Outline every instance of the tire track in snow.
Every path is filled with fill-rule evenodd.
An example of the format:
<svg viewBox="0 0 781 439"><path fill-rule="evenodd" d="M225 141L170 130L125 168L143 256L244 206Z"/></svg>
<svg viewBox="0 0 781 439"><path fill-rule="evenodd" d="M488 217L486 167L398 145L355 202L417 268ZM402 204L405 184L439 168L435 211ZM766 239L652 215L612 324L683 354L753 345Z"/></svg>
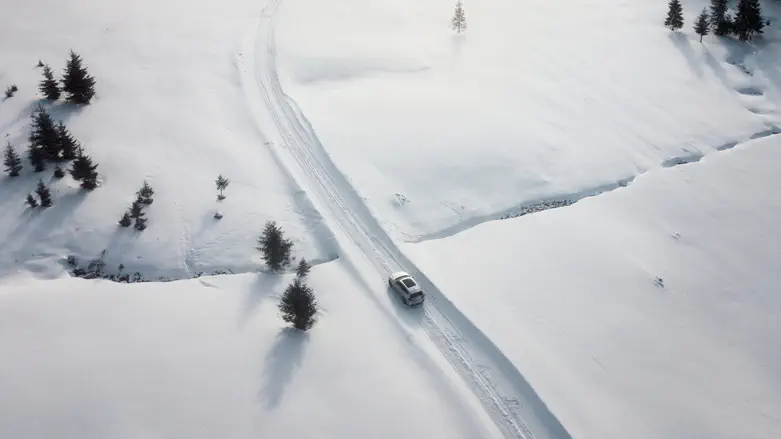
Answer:
<svg viewBox="0 0 781 439"><path fill-rule="evenodd" d="M568 433L514 366L493 343L460 312L413 263L404 256L369 211L362 199L332 162L306 119L293 101L283 92L277 74L274 30L276 13L282 0L272 0L262 13L254 44L254 59L249 60L249 68L257 85L259 96L247 96L265 102L265 108L256 110L255 116L264 133L273 135L283 165L299 184L310 192L319 210L341 233L350 245L348 253L365 260L375 269L377 277L371 280L365 278L356 270L351 270L369 290L377 290L370 285L386 285L385 278L389 272L402 269L413 274L427 291L429 299L422 310L421 326L446 359L473 390L496 425L507 438L571 438Z"/></svg>

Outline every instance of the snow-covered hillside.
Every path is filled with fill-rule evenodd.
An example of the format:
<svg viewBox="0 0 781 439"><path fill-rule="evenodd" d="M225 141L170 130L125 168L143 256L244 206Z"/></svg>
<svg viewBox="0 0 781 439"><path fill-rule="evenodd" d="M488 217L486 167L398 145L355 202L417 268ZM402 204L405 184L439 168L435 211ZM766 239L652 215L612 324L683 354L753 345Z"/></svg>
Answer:
<svg viewBox="0 0 781 439"><path fill-rule="evenodd" d="M0 88L17 83L17 95L0 101L0 139L25 156L31 112L41 104L67 126L99 165L101 187L86 193L69 177L55 181L52 170L34 174L26 159L22 176L0 178L0 357L0 437L362 437L556 439L582 438L764 438L781 436L779 323L780 169L781 49L776 4L764 5L774 24L759 42L746 44L709 35L701 45L690 26L705 1L685 0L686 26L677 34L662 27L666 1L470 1L465 3L468 30L456 36L449 27L453 0L226 0L143 0L122 4L100 0L0 2ZM274 307L291 275L270 273L263 267L256 241L267 220L276 220L294 241L293 256L318 263L308 279L323 307L318 324L306 334L286 330ZM41 101L39 58L60 74L70 49L78 52L97 81L95 101L84 107ZM185 279L175 282L128 285L67 277L65 260L73 255L80 264L102 255L108 271L139 272L146 278ZM147 229L141 232L116 225L145 179L156 189ZM428 294L422 310L403 307L385 280L396 269L412 272ZM31 209L23 201L41 179L52 185L54 206ZM220 173L231 180L225 201L217 202L214 181ZM187 279L216 271L241 274Z"/></svg>

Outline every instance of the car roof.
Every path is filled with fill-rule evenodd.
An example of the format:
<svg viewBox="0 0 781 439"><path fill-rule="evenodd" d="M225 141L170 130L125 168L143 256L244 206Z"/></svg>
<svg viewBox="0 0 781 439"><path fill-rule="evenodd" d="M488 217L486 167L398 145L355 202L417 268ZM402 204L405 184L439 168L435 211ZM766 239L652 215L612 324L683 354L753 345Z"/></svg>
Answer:
<svg viewBox="0 0 781 439"><path fill-rule="evenodd" d="M396 280L402 277L411 277L407 272L401 271L396 271L398 272L393 272L390 277L395 281Z"/></svg>

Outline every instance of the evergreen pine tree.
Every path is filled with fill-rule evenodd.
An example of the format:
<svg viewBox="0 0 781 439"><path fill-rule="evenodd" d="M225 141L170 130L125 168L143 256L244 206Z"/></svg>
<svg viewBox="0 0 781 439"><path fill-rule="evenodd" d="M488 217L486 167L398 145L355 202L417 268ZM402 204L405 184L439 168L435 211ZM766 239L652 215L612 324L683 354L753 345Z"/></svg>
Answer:
<svg viewBox="0 0 781 439"><path fill-rule="evenodd" d="M455 9L453 17L451 19L451 24L453 29L459 34L466 30L467 26L463 5L461 0L458 0Z"/></svg>
<svg viewBox="0 0 781 439"><path fill-rule="evenodd" d="M282 295L278 306L283 322L291 323L294 328L303 331L309 330L316 322L316 315L318 311L318 305L312 289L305 284L301 278L296 278L286 289Z"/></svg>
<svg viewBox="0 0 781 439"><path fill-rule="evenodd" d="M34 172L42 172L46 169L45 154L41 147L35 146L31 144L28 147L28 158L33 168Z"/></svg>
<svg viewBox="0 0 781 439"><path fill-rule="evenodd" d="M218 191L220 192L218 196L218 200L222 200L225 199L223 192L226 189L230 182L230 180L226 178L221 175L220 174L215 182Z"/></svg>
<svg viewBox="0 0 781 439"><path fill-rule="evenodd" d="M91 158L83 153L83 149L78 147L76 159L72 163L70 171L71 174L74 179L81 182L81 187L90 190L97 188L97 180L98 174L96 170L98 164L93 164Z"/></svg>
<svg viewBox="0 0 781 439"><path fill-rule="evenodd" d="M61 94L58 82L54 78L52 71L48 65L44 66L43 74L44 78L39 84L39 90L47 100L54 101L58 100Z"/></svg>
<svg viewBox="0 0 781 439"><path fill-rule="evenodd" d="M38 202L37 201L32 194L28 194L26 199L26 203L31 207L34 208L38 206Z"/></svg>
<svg viewBox="0 0 781 439"><path fill-rule="evenodd" d="M710 11L710 19L711 29L715 35L722 36L728 35L731 30L731 23L727 14L728 6L728 0L711 0Z"/></svg>
<svg viewBox="0 0 781 439"><path fill-rule="evenodd" d="M43 153L45 159L50 160L54 160L58 159L59 155L58 135L54 121L44 107L39 105L31 116L31 128L29 136L29 141L32 145L40 148Z"/></svg>
<svg viewBox="0 0 781 439"><path fill-rule="evenodd" d="M125 227L125 228L130 226L132 222L130 214L127 210L118 222L118 223L121 227Z"/></svg>
<svg viewBox="0 0 781 439"><path fill-rule="evenodd" d="M16 152L9 141L4 152L4 160L5 170L9 175L10 177L14 177L19 176L21 171L23 167L21 158Z"/></svg>
<svg viewBox="0 0 781 439"><path fill-rule="evenodd" d="M139 198L137 198L133 203L130 208L129 213L130 217L134 219L140 218L144 216L144 214L142 210L143 208L143 201Z"/></svg>
<svg viewBox="0 0 781 439"><path fill-rule="evenodd" d="M694 25L694 29L696 34L700 36L700 42L702 42L703 37L709 33L709 18L707 9L704 8L701 13L698 17Z"/></svg>
<svg viewBox="0 0 781 439"><path fill-rule="evenodd" d="M57 144L58 156L60 160L71 160L76 157L76 153L80 146L78 142L69 132L64 123L60 121L55 128L57 135Z"/></svg>
<svg viewBox="0 0 781 439"><path fill-rule="evenodd" d="M65 176L66 175L64 170L58 165L56 165L53 176L58 179L64 178Z"/></svg>
<svg viewBox="0 0 781 439"><path fill-rule="evenodd" d="M762 16L759 0L739 0L733 26L735 32L741 41L751 40L755 35L763 33L764 24L764 20Z"/></svg>
<svg viewBox="0 0 781 439"><path fill-rule="evenodd" d="M310 271L311 269L311 264L308 263L305 258L302 258L297 267L296 271L296 275L301 278L306 277Z"/></svg>
<svg viewBox="0 0 781 439"><path fill-rule="evenodd" d="M66 97L68 101L77 104L89 104L95 93L95 79L87 73L86 69L82 64L82 57L71 50L70 53L70 58L67 62L62 81L63 85L63 90L67 95Z"/></svg>
<svg viewBox="0 0 781 439"><path fill-rule="evenodd" d="M678 30L682 28L684 23L682 14L683 12L682 7L679 0L670 0L669 5L668 13L664 25L668 27L673 31Z"/></svg>
<svg viewBox="0 0 781 439"><path fill-rule="evenodd" d="M14 96L15 92L19 91L18 90L18 87L14 84L9 86L8 86L5 91L5 94L6 98L10 98Z"/></svg>
<svg viewBox="0 0 781 439"><path fill-rule="evenodd" d="M41 201L41 207L50 207L52 204L51 196L49 188L48 188L41 179L39 182L36 191Z"/></svg>
<svg viewBox="0 0 781 439"><path fill-rule="evenodd" d="M134 228L137 230L142 231L146 229L147 227L147 218L146 218L142 216L136 218Z"/></svg>
<svg viewBox="0 0 781 439"><path fill-rule="evenodd" d="M152 196L154 195L154 191L152 187L148 183L145 179L142 187L137 193L138 199L142 203L148 205L152 204L153 200Z"/></svg>
<svg viewBox="0 0 781 439"><path fill-rule="evenodd" d="M283 231L277 225L274 221L267 221L264 228L263 234L258 241L260 246L258 248L263 254L263 258L267 266L271 269L276 271L290 264L290 253L293 243L284 237Z"/></svg>

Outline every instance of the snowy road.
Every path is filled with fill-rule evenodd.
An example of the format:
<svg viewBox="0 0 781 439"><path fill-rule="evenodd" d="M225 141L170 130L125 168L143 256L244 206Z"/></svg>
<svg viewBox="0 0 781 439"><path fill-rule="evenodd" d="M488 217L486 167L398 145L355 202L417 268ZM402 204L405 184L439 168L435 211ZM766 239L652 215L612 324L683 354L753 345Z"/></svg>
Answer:
<svg viewBox="0 0 781 439"><path fill-rule="evenodd" d="M260 130L286 173L308 194L334 234L343 261L379 305L387 308L393 305L379 300L386 292L385 278L391 271L404 270L413 274L427 291L429 299L423 310L409 310L409 316L400 316L402 320L420 325L447 360L472 389L488 413L506 438L567 438L571 437L515 367L491 341L462 314L412 262L405 257L372 215L359 195L330 159L310 125L297 106L282 90L276 68L275 33L276 15L282 0L272 0L263 12L259 24L249 33L244 51L238 63L249 105ZM366 263L375 270L371 277L359 267Z"/></svg>

